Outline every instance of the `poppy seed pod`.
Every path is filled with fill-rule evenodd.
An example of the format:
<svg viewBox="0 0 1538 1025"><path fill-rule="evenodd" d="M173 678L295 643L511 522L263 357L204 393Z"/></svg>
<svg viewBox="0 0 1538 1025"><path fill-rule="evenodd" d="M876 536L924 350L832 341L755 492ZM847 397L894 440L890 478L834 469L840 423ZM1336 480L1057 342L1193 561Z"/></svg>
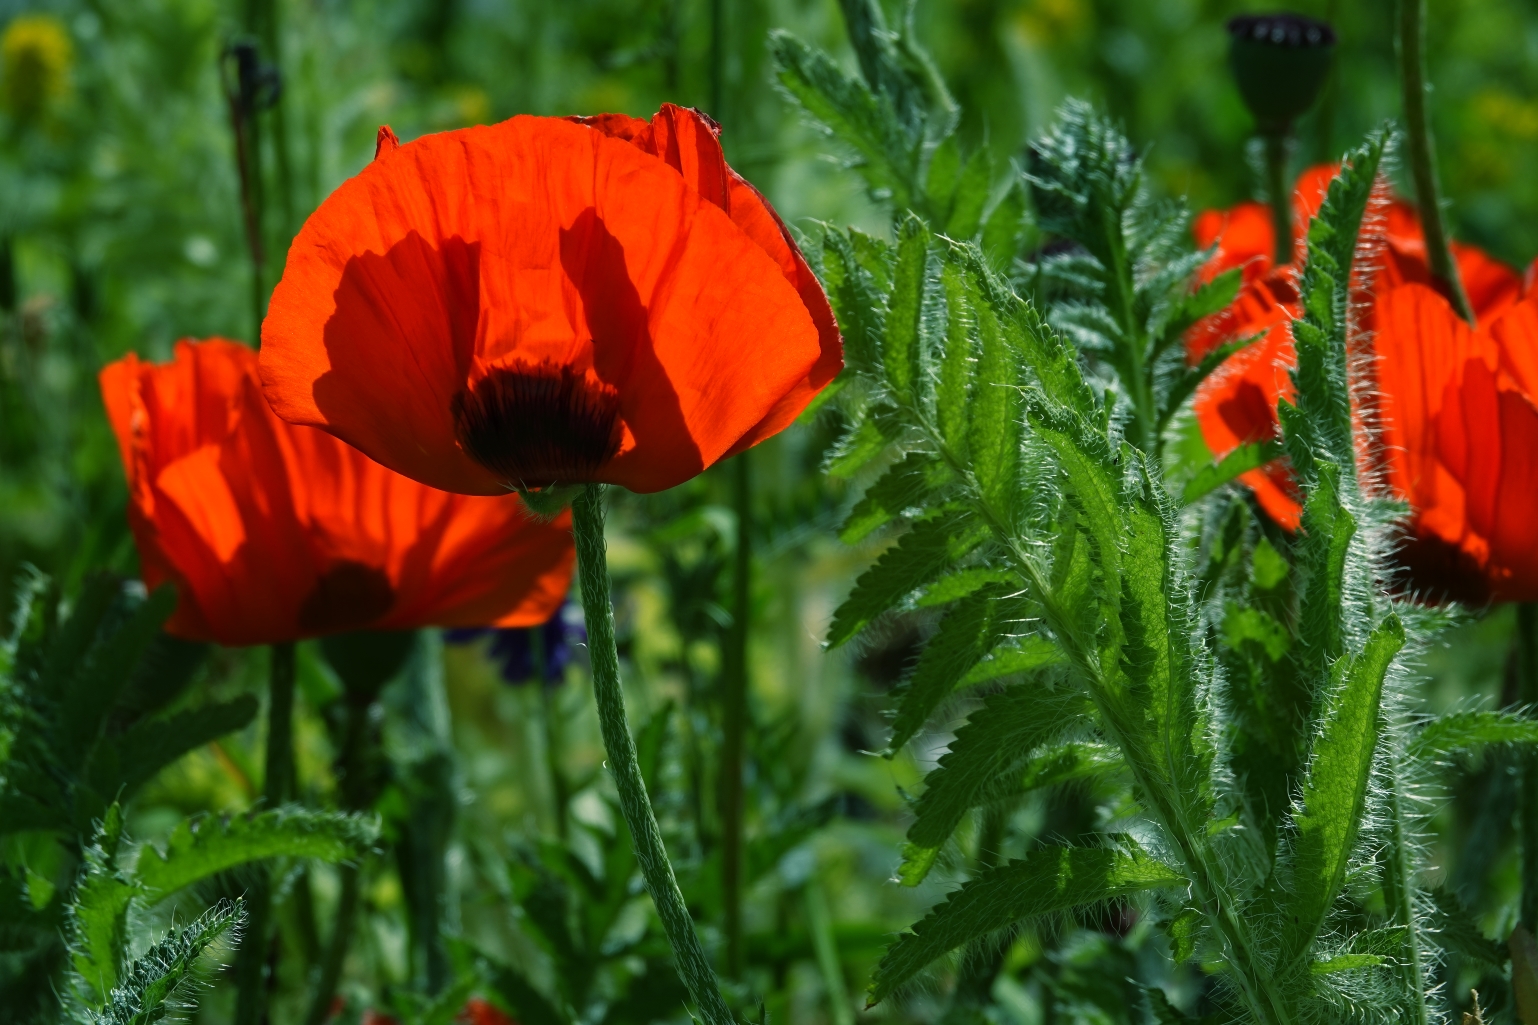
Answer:
<svg viewBox="0 0 1538 1025"><path fill-rule="evenodd" d="M1231 37L1230 64L1242 97L1262 134L1285 134L1295 120L1314 104L1330 69L1336 40L1334 30L1326 23L1302 15L1283 13L1235 16L1226 24Z"/></svg>

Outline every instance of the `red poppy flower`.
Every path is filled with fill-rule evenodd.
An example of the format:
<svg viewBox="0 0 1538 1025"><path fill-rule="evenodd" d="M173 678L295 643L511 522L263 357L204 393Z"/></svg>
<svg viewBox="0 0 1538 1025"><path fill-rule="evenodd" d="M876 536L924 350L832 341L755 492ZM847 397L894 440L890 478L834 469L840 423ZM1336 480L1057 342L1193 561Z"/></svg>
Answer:
<svg viewBox="0 0 1538 1025"><path fill-rule="evenodd" d="M1538 352L1538 295L1509 305L1473 329L1456 314L1446 298L1417 281L1390 290L1376 302L1378 365L1387 477L1395 493L1408 500L1413 512L1406 558L1412 586L1469 601L1538 600Z"/></svg>
<svg viewBox="0 0 1538 1025"><path fill-rule="evenodd" d="M481 997L471 997L455 1020L463 1025L517 1025L517 1021L493 1004Z"/></svg>
<svg viewBox="0 0 1538 1025"><path fill-rule="evenodd" d="M218 340L178 343L173 363L149 365L130 355L104 368L99 378L108 414L118 439L131 493L129 516L147 586L175 582L181 598L168 628L177 635L235 645L274 642L349 630L482 625L525 626L542 622L559 608L573 573L574 551L567 523L531 520L517 496L473 497L443 493L398 475L322 431L291 425L275 416L262 395L255 352L237 343Z"/></svg>
<svg viewBox="0 0 1538 1025"><path fill-rule="evenodd" d="M1245 203L1226 211L1204 211L1192 225L1198 246L1212 246L1215 254L1201 272L1205 280L1233 267L1241 267L1245 282L1234 304L1194 325L1186 337L1188 359L1194 362L1221 343L1256 335L1264 336L1233 356L1199 388L1192 404L1208 447L1220 458L1241 444L1278 437L1277 400L1292 398L1291 370L1295 363L1289 323L1299 314L1295 265L1303 256L1308 222L1318 210L1336 167L1323 164L1300 175L1294 196L1294 264L1273 267L1273 222L1265 204ZM1420 226L1412 206L1392 199L1382 209L1383 259L1369 286L1368 296L1381 296L1406 283L1431 283ZM1483 321L1501 313L1521 296L1522 284L1515 271L1473 247L1454 243L1452 249L1477 317ZM1286 529L1295 529L1301 512L1287 466L1276 462L1242 476L1268 514ZM1359 311L1355 335L1370 340L1377 332L1375 304L1368 304Z"/></svg>
<svg viewBox="0 0 1538 1025"><path fill-rule="evenodd" d="M281 417L332 432L391 468L437 488L476 495L602 480L642 492L666 489L784 428L841 369L841 342L825 297L784 226L764 199L724 163L714 124L694 111L667 105L649 123L615 114L585 119L517 117L501 124L432 135L402 146L383 128L375 161L324 201L296 238L264 324L260 366L268 398Z"/></svg>

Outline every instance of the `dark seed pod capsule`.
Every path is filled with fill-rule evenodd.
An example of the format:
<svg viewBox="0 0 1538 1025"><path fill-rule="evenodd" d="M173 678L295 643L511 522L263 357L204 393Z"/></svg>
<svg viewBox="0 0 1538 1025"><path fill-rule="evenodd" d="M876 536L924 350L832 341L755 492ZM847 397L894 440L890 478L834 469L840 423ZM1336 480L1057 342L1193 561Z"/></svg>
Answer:
<svg viewBox="0 0 1538 1025"><path fill-rule="evenodd" d="M1282 13L1234 16L1226 25L1231 37L1230 63L1242 97L1263 135L1287 133L1294 120L1314 104L1330 69L1337 37L1329 24L1296 13Z"/></svg>

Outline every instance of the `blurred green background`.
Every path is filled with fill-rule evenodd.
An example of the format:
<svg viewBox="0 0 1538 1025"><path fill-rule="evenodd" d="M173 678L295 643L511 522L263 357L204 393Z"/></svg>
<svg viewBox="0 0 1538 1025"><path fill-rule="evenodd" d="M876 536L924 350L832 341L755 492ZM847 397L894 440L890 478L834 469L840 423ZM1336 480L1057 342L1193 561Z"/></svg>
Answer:
<svg viewBox="0 0 1538 1025"><path fill-rule="evenodd" d="M100 366L130 350L164 360L178 337L219 335L254 342L253 269L232 126L230 44L250 40L282 86L251 134L261 242L258 295L272 287L291 236L318 201L371 158L376 128L388 122L402 139L520 114L653 113L663 100L702 107L722 123L727 156L793 223L814 217L886 231L886 217L775 89L765 43L770 28L787 28L853 66L836 0L83 0L37 4L0 0L0 580L30 563L73 584L95 565L134 572L122 474L94 384ZM835 603L872 551L840 548L829 531L846 496L818 470L836 426L826 418L801 425L755 452L755 613L751 643L750 832L774 856L749 892L750 990L765 997L774 1021L852 1023L870 967L886 939L947 888L945 872L915 892L889 884L905 822L902 793L945 747L938 733L923 754L880 760L885 697L928 624L920 615L894 623L885 644L830 658L817 644ZM1192 0L921 0L911 16L963 107L965 135L1013 157L1067 96L1087 97L1110 110L1149 154L1156 187L1201 209L1255 194L1249 121L1227 72L1225 18L1258 5ZM686 880L710 877L715 705L735 531L725 476L716 471L669 495L620 500L612 538L628 682L638 724L663 714L660 805ZM504 866L559 826L543 724L561 723L560 771L572 782L573 847L594 858L616 829L580 664L552 693L503 685L482 646L450 646L444 656L460 812L449 859L454 928L503 959L538 966L549 959L513 910L522 896ZM1523 0L1431 0L1429 33L1434 122L1455 233L1521 267L1538 252L1538 9ZM997 1022L1142 1020L1122 980L1151 957L1136 923L1071 923L1050 942L1025 934L1003 953L988 1013ZM1338 64L1320 105L1299 127L1298 166L1332 157L1399 108L1389 1L1300 0L1296 8L1337 25ZM1493 930L1503 928L1513 871L1510 766L1492 757L1440 819L1439 861ZM261 739L254 728L171 769L134 809L135 836L152 838L185 813L248 806ZM1510 615L1500 612L1463 627L1427 658L1433 707L1502 694ZM349 962L350 1014L410 980L398 881L384 863L369 877L370 936ZM322 713L336 686L311 651L302 655L301 782L314 801L328 797L332 752ZM1107 811L1083 792L1029 803L1016 817L1024 834L1068 833ZM261 691L265 652L223 652L206 671L208 689ZM870 1020L939 1021L943 987L870 1014ZM201 1020L226 1020L228 987L214 988Z"/></svg>

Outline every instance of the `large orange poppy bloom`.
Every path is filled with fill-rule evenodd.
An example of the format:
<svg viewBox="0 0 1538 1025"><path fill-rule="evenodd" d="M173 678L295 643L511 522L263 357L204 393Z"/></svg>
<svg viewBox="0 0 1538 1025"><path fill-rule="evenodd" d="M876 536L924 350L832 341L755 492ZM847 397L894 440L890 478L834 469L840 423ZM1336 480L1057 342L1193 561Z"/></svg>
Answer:
<svg viewBox="0 0 1538 1025"><path fill-rule="evenodd" d="M432 135L402 146L383 128L375 161L331 195L301 229L269 306L260 358L266 394L280 417L329 431L400 473L444 490L475 494L589 482L612 482L643 493L669 488L786 427L842 366L840 339L825 297L785 226L759 193L725 164L714 124L693 110L667 105L649 122L618 115L571 119L519 116L500 124Z"/></svg>
<svg viewBox="0 0 1538 1025"><path fill-rule="evenodd" d="M1274 229L1267 205L1247 202L1225 211L1204 211L1192 226L1197 244L1215 251L1200 275L1207 280L1228 269L1240 268L1244 283L1233 304L1193 326L1186 339L1188 358L1195 362L1216 346L1233 339L1261 336L1224 363L1198 390L1192 403L1205 440L1218 458L1244 443L1267 440L1278 436L1277 402L1294 396L1290 374L1296 360L1289 325L1298 314L1297 267L1303 256L1308 222L1317 213L1336 167L1322 164L1300 175L1294 195L1294 263L1278 266L1272 264ZM1381 212L1384 245L1380 267L1369 284L1368 297L1380 297L1401 286L1415 282L1429 288L1431 280L1422 233L1413 206L1392 199ZM1472 247L1453 243L1453 253L1476 316L1483 323L1513 305L1522 295L1522 282L1515 270ZM1267 514L1288 529L1295 529L1301 513L1295 488L1285 464L1277 462L1243 475ZM1378 334L1376 303L1361 311L1356 329L1362 339Z"/></svg>
<svg viewBox="0 0 1538 1025"><path fill-rule="evenodd" d="M125 466L130 492L129 516L147 586L175 583L181 597L168 629L181 636L231 645L270 643L349 630L481 625L524 626L542 622L559 608L573 573L574 551L567 523L534 521L515 495L476 497L439 492L395 473L322 431L288 424L275 416L262 395L255 352L237 343L215 339L177 344L174 362L155 366L130 355L104 368L99 381Z"/></svg>

